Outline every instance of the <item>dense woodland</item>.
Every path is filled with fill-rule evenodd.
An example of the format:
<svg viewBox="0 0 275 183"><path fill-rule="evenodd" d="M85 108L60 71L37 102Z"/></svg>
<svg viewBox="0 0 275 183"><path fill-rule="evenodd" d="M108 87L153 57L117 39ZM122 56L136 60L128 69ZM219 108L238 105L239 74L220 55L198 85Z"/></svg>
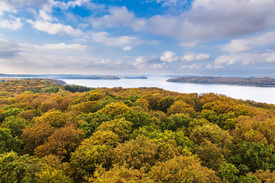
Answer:
<svg viewBox="0 0 275 183"><path fill-rule="evenodd" d="M181 77L173 78L166 80L169 82L191 83L204 84L219 84L238 85L257 86L264 86L266 87L271 86L275 86L275 78L270 77L254 78L249 78L229 77L201 77L190 76L186 77Z"/></svg>
<svg viewBox="0 0 275 183"><path fill-rule="evenodd" d="M115 88L92 88L70 85L62 85L55 83L51 80L29 80L3 80L0 85L0 182L20 182L24 183L33 182L41 183L100 182L140 182L144 183L159 182L206 182L236 182L245 183L264 182L268 183L275 182L275 149L273 145L275 141L275 105L237 100L225 96L211 93L207 94L185 94L170 92L156 88L135 88L131 89Z"/></svg>

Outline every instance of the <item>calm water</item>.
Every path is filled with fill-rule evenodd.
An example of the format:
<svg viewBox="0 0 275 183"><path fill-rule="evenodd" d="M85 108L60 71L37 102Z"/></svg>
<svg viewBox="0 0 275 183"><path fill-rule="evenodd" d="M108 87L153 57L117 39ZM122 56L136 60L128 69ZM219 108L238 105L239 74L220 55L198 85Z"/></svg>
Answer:
<svg viewBox="0 0 275 183"><path fill-rule="evenodd" d="M212 93L223 94L230 97L237 99L249 100L253 100L257 102L263 102L268 103L275 104L275 87L256 87L244 86L222 85L195 84L180 83L176 83L166 82L166 80L170 78L166 77L148 77L148 79L132 79L110 80L96 80L74 79L62 79L68 84L73 84L85 86L90 87L105 87L109 88L116 87L130 88L145 87L156 87L171 91L183 93Z"/></svg>

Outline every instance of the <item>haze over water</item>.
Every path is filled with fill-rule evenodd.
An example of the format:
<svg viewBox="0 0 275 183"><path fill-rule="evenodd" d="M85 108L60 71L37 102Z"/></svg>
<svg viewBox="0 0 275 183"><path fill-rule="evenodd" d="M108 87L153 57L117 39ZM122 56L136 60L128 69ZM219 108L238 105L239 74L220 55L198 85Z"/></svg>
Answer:
<svg viewBox="0 0 275 183"><path fill-rule="evenodd" d="M171 91L183 93L212 93L223 94L230 97L237 99L248 100L253 100L257 102L263 102L273 104L275 104L275 87L260 87L244 86L228 85L206 84L177 83L167 82L165 81L170 78L168 77L152 76L147 79L132 79L110 80L102 80L68 79L62 79L68 84L73 84L85 86L90 87L105 87L109 88L116 87L130 88L147 87L156 87Z"/></svg>

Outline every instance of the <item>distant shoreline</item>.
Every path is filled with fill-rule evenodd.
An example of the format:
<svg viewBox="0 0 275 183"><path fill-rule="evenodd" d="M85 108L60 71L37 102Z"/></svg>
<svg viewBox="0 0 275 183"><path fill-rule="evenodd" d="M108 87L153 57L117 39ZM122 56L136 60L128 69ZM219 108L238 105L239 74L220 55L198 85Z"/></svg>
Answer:
<svg viewBox="0 0 275 183"><path fill-rule="evenodd" d="M103 80L111 80L130 79L149 79L145 76L137 76L127 75L123 76L105 75L91 75L73 74L44 74L40 75L24 74L1 74L0 72L0 79L1 77L4 78L40 78L59 79L84 79Z"/></svg>
<svg viewBox="0 0 275 183"><path fill-rule="evenodd" d="M250 78L230 77L205 77L190 76L186 77L181 77L171 78L165 81L169 82L184 83L203 84L222 84L229 85L248 86L267 87L275 87L275 78L268 77L256 78Z"/></svg>

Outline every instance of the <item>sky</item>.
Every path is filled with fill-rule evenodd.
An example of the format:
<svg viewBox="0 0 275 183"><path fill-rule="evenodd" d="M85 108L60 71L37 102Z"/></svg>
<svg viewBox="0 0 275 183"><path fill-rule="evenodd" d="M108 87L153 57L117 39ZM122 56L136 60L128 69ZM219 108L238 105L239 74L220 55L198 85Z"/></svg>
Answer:
<svg viewBox="0 0 275 183"><path fill-rule="evenodd" d="M275 0L0 0L0 73L11 74L86 74L119 75L188 75L211 76L275 76Z"/></svg>

